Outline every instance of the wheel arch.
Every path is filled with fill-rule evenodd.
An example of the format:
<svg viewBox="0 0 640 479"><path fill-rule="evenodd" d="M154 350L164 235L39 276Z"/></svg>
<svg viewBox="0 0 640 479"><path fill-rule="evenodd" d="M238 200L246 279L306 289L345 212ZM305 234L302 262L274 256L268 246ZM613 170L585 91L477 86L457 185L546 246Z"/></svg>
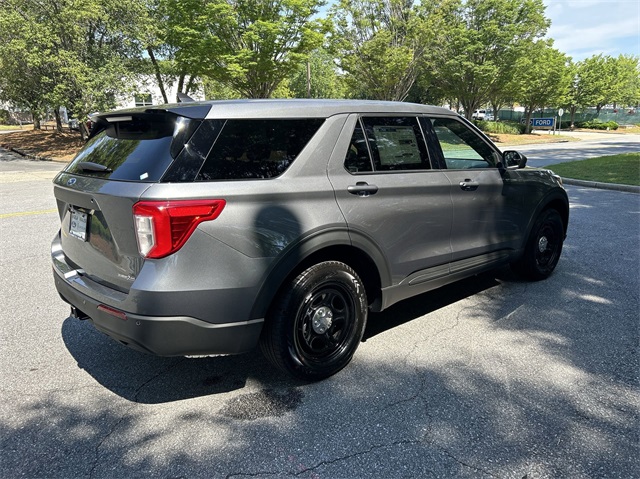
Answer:
<svg viewBox="0 0 640 479"><path fill-rule="evenodd" d="M554 209L558 211L562 219L565 237L568 229L569 215L569 204L568 197L564 189L557 188L553 190L543 197L536 208L534 214L531 215L527 228L526 233L523 237L520 251L524 251L525 246L531 233L531 231L536 221L540 214L549 209Z"/></svg>
<svg viewBox="0 0 640 479"><path fill-rule="evenodd" d="M568 200L564 199L564 200L559 197L556 197L547 202L543 207L538 213L539 214L544 211L549 209L553 209L557 210L561 217L563 224L565 237L568 229L569 215L569 205Z"/></svg>
<svg viewBox="0 0 640 479"><path fill-rule="evenodd" d="M290 280L312 265L326 261L341 261L355 270L364 285L370 307L375 311L380 310L382 303L382 288L389 285L391 276L385 259L380 250L372 243L359 242L357 246L352 243L349 233L346 229L327 231L313 235L286 250L274 264L265 275L262 284L251 311L251 318L265 318L274 299Z"/></svg>

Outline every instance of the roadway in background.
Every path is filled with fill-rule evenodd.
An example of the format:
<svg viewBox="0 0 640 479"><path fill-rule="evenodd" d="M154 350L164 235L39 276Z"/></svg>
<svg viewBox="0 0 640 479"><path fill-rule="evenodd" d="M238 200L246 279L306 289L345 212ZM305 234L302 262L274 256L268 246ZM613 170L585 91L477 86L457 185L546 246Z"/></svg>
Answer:
<svg viewBox="0 0 640 479"><path fill-rule="evenodd" d="M528 159L527 166L540 167L560 163L608 155L627 153L640 152L640 135L634 134L624 134L562 131L558 134L565 136L572 136L582 140L578 142L554 143L516 146L512 147L501 147L502 150L516 149L526 155ZM537 131L538 134L548 134L547 132Z"/></svg>

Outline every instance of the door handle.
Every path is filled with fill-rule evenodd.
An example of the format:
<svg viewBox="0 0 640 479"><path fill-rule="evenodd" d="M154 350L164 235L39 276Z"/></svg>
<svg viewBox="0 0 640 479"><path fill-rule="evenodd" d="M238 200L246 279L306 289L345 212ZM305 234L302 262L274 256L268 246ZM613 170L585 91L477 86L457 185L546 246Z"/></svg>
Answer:
<svg viewBox="0 0 640 479"><path fill-rule="evenodd" d="M460 188L465 191L474 191L479 187L479 183L476 182L469 179L465 179L465 180L459 183Z"/></svg>
<svg viewBox="0 0 640 479"><path fill-rule="evenodd" d="M374 194L378 191L378 187L375 185L370 185L365 182L357 182L356 185L350 185L347 189L349 193L362 197L366 197Z"/></svg>

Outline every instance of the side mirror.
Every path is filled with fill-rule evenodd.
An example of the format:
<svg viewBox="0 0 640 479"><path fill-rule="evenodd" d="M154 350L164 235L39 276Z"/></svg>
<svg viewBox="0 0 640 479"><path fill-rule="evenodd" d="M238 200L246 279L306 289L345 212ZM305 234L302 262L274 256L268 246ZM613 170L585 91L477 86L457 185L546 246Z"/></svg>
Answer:
<svg viewBox="0 0 640 479"><path fill-rule="evenodd" d="M503 154L503 162L506 167L512 167L523 168L526 166L527 160L526 156L516 151L505 151Z"/></svg>

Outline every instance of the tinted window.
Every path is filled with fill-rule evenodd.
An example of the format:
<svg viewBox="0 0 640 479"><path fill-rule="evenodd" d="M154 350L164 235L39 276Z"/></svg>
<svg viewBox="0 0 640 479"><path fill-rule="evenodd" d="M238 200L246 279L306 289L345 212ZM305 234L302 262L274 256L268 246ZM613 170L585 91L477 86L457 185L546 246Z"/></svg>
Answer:
<svg viewBox="0 0 640 479"><path fill-rule="evenodd" d="M276 178L285 171L296 158L324 121L323 119L297 119L295 120L227 120L196 178L197 181L248 179Z"/></svg>
<svg viewBox="0 0 640 479"><path fill-rule="evenodd" d="M375 170L379 171L400 170L419 170L430 169L426 148L416 117L363 117L362 121L369 144Z"/></svg>
<svg viewBox="0 0 640 479"><path fill-rule="evenodd" d="M444 161L447 169L462 169L485 168L493 166L493 150L476 134L466 125L456 119L442 118L424 120L423 125L427 131L432 130L426 135L431 143L436 138L439 148L438 153Z"/></svg>
<svg viewBox="0 0 640 479"><path fill-rule="evenodd" d="M353 133L347 154L345 158L345 168L352 173L373 171L373 168L369 151L360 121L358 121Z"/></svg>
<svg viewBox="0 0 640 479"><path fill-rule="evenodd" d="M154 182L159 180L180 150L199 122L169 115L159 115L137 115L125 120L110 122L103 121L100 132L93 136L65 170L78 175L97 177L114 180Z"/></svg>
<svg viewBox="0 0 640 479"><path fill-rule="evenodd" d="M207 120L202 122L200 126L185 144L183 149L162 179L163 182L189 182L194 181L200 170L212 147L221 131L224 124L224 120Z"/></svg>

